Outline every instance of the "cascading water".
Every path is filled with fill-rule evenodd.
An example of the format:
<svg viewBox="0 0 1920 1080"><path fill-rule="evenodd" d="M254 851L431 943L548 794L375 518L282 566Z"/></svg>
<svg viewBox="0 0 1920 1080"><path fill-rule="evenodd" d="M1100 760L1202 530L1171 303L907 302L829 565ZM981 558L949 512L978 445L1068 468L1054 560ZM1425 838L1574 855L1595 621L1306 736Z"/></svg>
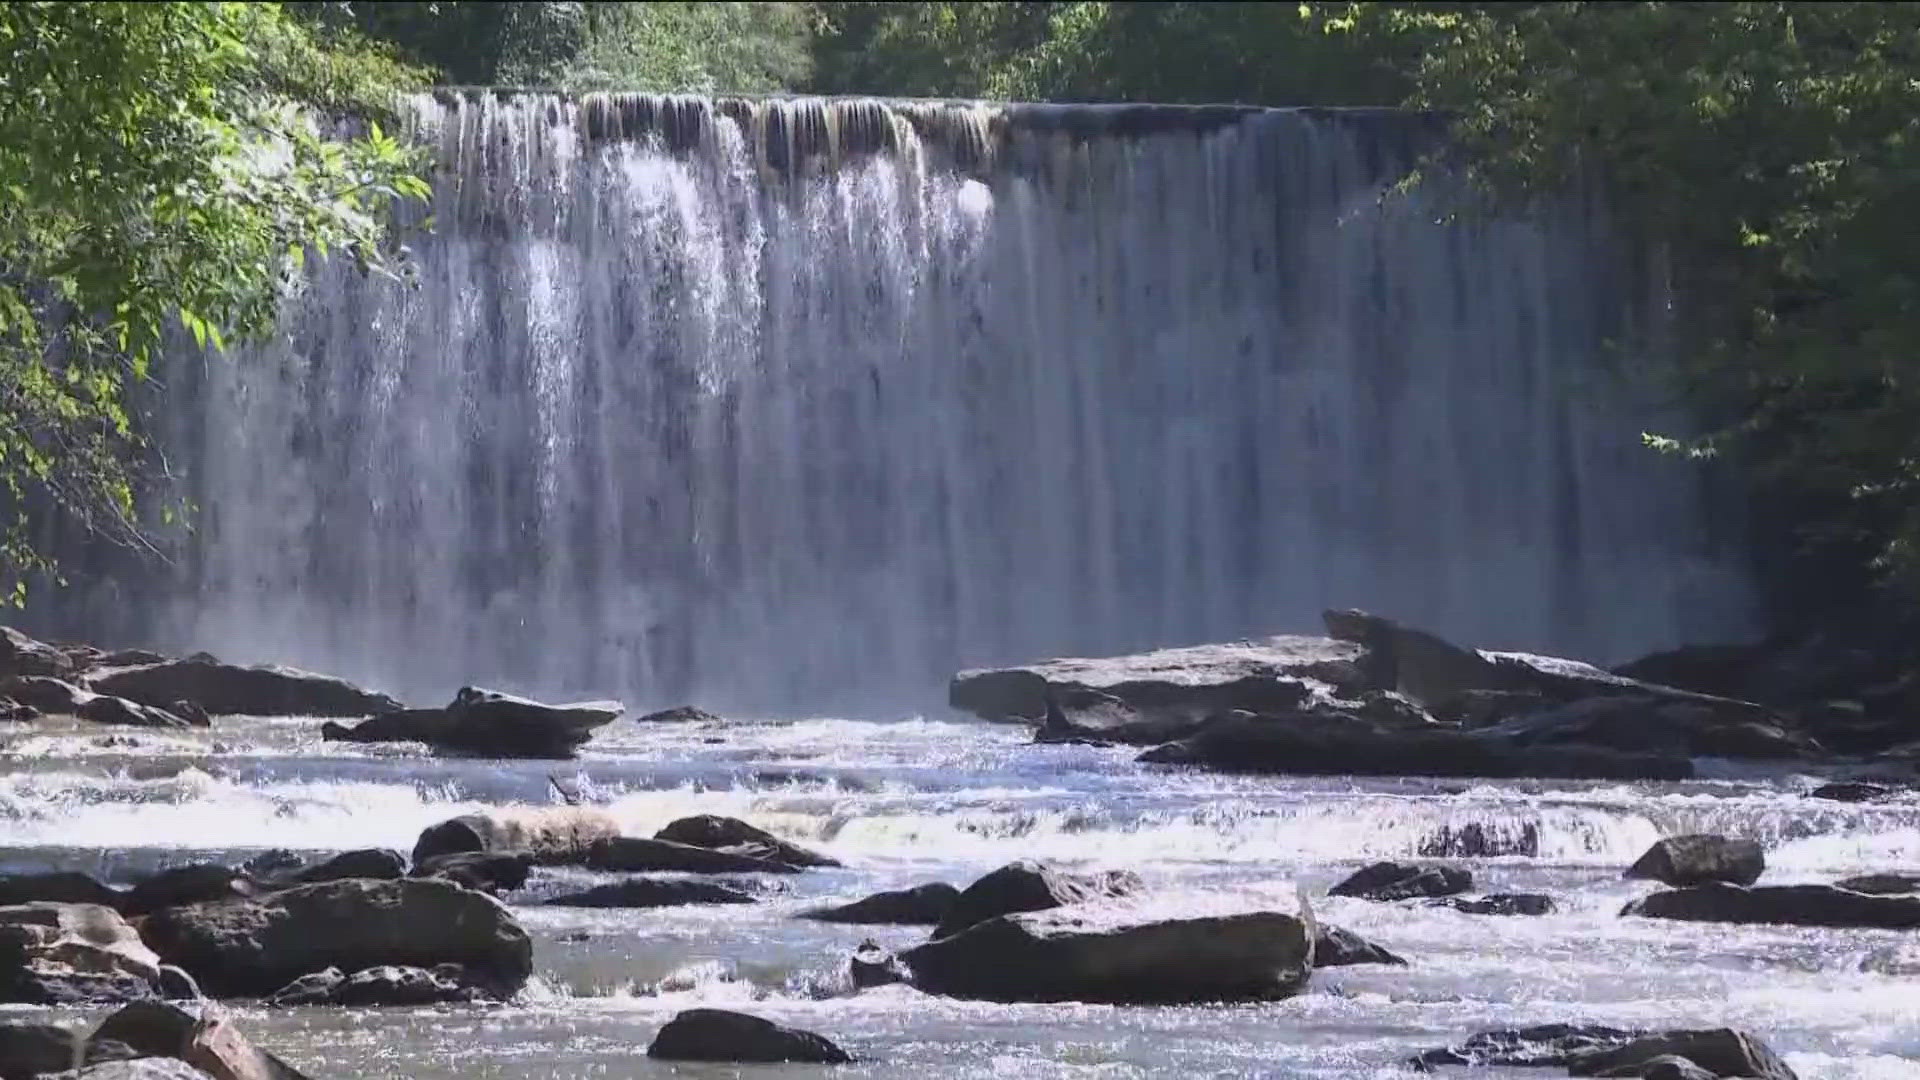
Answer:
<svg viewBox="0 0 1920 1080"><path fill-rule="evenodd" d="M737 101L474 93L419 99L412 125L440 157L431 233L416 237L417 286L377 283L338 263L315 272L271 347L174 372L160 434L201 513L183 573L130 602L129 640L323 668L434 701L465 681L665 703L684 697L780 711L921 699L955 667L1307 629L1324 606L1369 606L1482 645L1537 648L1607 660L1742 628L1741 576L1704 543L1698 479L1638 445L1649 418L1602 360L1605 340L1631 338L1644 291L1596 206L1571 199L1529 218L1444 223L1441 193L1385 196L1434 136L1430 121L1396 113Z"/></svg>

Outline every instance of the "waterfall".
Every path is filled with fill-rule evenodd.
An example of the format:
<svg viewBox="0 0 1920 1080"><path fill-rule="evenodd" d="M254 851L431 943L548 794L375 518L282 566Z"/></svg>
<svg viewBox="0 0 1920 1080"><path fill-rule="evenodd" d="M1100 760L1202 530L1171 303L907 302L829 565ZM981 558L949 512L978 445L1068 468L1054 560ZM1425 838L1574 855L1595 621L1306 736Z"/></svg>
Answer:
<svg viewBox="0 0 1920 1080"><path fill-rule="evenodd" d="M1526 217L1452 219L1442 178L1402 196L1388 191L1436 135L1425 117L1368 111L981 106L447 92L411 103L411 126L439 155L430 231L415 236L412 284L366 279L342 259L314 267L274 340L242 356L175 358L156 433L199 513L177 568L75 586L69 611L115 606L118 630L140 642L331 670L434 702L468 681L528 690L791 711L930 700L955 667L1310 629L1324 606L1364 606L1468 641L1609 660L1742 629L1747 599L1738 558L1713 542L1701 478L1642 449L1639 432L1658 422L1610 341L1632 342L1650 317L1646 276L1592 199L1572 196Z"/></svg>

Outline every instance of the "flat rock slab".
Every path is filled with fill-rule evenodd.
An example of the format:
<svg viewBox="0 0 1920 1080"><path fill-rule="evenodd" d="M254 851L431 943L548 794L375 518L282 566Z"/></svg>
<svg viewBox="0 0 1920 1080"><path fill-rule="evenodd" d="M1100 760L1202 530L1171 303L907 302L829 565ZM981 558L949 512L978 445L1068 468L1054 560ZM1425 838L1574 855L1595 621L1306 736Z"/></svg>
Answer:
<svg viewBox="0 0 1920 1080"><path fill-rule="evenodd" d="M615 837L597 842L588 851L584 865L597 870L628 873L673 872L712 874L751 873L797 873L801 868L783 862L656 839L635 837Z"/></svg>
<svg viewBox="0 0 1920 1080"><path fill-rule="evenodd" d="M900 960L912 974L914 986L926 992L962 998L1006 1002L1076 1001L1119 1004L1166 1004L1266 1000L1290 996L1304 987L1311 970L1312 943L1305 922L1289 914L1258 912L1190 918L1153 919L1119 905L1079 905L991 919L901 953Z"/></svg>
<svg viewBox="0 0 1920 1080"><path fill-rule="evenodd" d="M278 665L241 666L193 658L101 671L86 679L91 690L163 709L178 701L193 702L212 714L328 716L333 717L365 716L401 709L400 703L385 695L369 691L338 678Z"/></svg>
<svg viewBox="0 0 1920 1080"><path fill-rule="evenodd" d="M878 893L848 904L815 909L802 913L801 917L816 921L847 924L937 925L949 917L960 895L959 890L945 883L930 883L908 889Z"/></svg>
<svg viewBox="0 0 1920 1080"><path fill-rule="evenodd" d="M387 742L420 742L440 750L469 755L507 758L562 759L573 757L598 729L620 718L625 707L618 701L595 701L553 705L479 687L464 687L445 709L392 709L351 728L331 723L322 728L325 740L366 743Z"/></svg>
<svg viewBox="0 0 1920 1080"><path fill-rule="evenodd" d="M1873 928L1906 930L1920 928L1920 896L1869 895L1829 885L1774 886L1747 888L1719 883L1690 888L1656 893L1629 904L1622 914L1683 921L1789 925L1837 928Z"/></svg>
<svg viewBox="0 0 1920 1080"><path fill-rule="evenodd" d="M851 1062L853 1057L825 1037L806 1031L785 1027L756 1016L715 1009L696 1009L679 1013L662 1028L646 1051L650 1059L718 1062L842 1064Z"/></svg>
<svg viewBox="0 0 1920 1080"><path fill-rule="evenodd" d="M740 890L709 882L636 878L553 897L546 901L546 905L558 907L635 909L693 905L731 904L751 904L757 902L754 896Z"/></svg>
<svg viewBox="0 0 1920 1080"><path fill-rule="evenodd" d="M1329 889L1328 895L1388 902L1424 897L1447 897L1467 891L1474 885L1471 873L1461 868L1449 866L1426 866L1388 862L1378 862L1362 868Z"/></svg>

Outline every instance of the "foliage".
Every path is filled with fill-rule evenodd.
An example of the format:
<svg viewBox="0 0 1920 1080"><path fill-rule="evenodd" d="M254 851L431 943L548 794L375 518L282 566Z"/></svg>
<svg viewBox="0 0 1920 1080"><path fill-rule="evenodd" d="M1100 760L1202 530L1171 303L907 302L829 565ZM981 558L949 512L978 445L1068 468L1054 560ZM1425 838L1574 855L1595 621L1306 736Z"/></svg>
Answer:
<svg viewBox="0 0 1920 1080"><path fill-rule="evenodd" d="M64 511L89 528L127 544L147 543L138 497L142 443L129 395L176 327L212 347L270 328L287 271L313 250L343 250L371 269L386 265L383 204L392 198L426 194L411 153L374 125L364 137L336 142L289 95L302 92L339 108L374 99L350 83L371 73L400 78L406 70L376 53L342 61L288 21L276 4L158 3L10 3L0 9L0 479L9 514L0 564L12 599L47 561L27 540L31 519L49 510Z"/></svg>
<svg viewBox="0 0 1920 1080"><path fill-rule="evenodd" d="M1870 3L1644 3L1557 3L1437 9L1358 4L1323 11L1323 24L1363 39L1420 43L1413 104L1450 111L1467 165L1496 197L1525 199L1588 172L1603 175L1626 222L1668 251L1681 348L1678 374L1700 409L1725 421L1706 439L1667 445L1732 456L1756 480L1758 494L1796 520L1811 551L1853 561L1863 549L1878 569L1920 592L1920 373L1912 366L1920 341L1920 252L1906 223L1920 191L1920 6Z"/></svg>

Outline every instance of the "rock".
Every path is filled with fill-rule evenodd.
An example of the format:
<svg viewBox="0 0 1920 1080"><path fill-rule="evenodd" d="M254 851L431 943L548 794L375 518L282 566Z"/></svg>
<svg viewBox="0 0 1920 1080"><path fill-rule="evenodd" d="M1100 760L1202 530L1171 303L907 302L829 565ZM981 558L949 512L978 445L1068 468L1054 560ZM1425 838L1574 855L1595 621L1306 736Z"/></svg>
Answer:
<svg viewBox="0 0 1920 1080"><path fill-rule="evenodd" d="M1190 735L1204 719L1197 709L1176 709L1144 712L1112 694L1090 689L1071 688L1057 691L1050 687L1047 692L1044 717L1034 736L1035 743L1054 744L1111 745L1118 744L1151 746ZM1304 700L1307 690L1301 682L1299 699Z"/></svg>
<svg viewBox="0 0 1920 1080"><path fill-rule="evenodd" d="M556 807L493 810L460 816L422 830L411 855L416 867L440 855L466 852L525 853L539 866L583 863L590 848L599 841L619 836L619 825L606 812L588 808Z"/></svg>
<svg viewBox="0 0 1920 1080"><path fill-rule="evenodd" d="M56 871L36 874L0 875L0 907L37 902L64 904L93 904L118 909L124 898L122 893L85 874L71 871Z"/></svg>
<svg viewBox="0 0 1920 1080"><path fill-rule="evenodd" d="M92 662L93 666L102 668L144 666L165 663L169 658L162 654L150 650L136 649L122 649L103 653L93 658Z"/></svg>
<svg viewBox="0 0 1920 1080"><path fill-rule="evenodd" d="M161 964L159 968L156 988L161 999L169 1001L192 1001L203 1000L205 996L191 975L179 967L169 964Z"/></svg>
<svg viewBox="0 0 1920 1080"><path fill-rule="evenodd" d="M1262 912L1220 916L1147 920L1119 905L1076 905L995 917L911 949L900 956L919 990L948 996L1004 1002L1076 1001L1119 1004L1160 1004L1266 1000L1296 994L1310 975L1312 946L1305 923L1291 915Z"/></svg>
<svg viewBox="0 0 1920 1080"><path fill-rule="evenodd" d="M1143 887L1139 877L1131 872L1118 870L1099 873L1073 873L1030 860L1020 860L1001 867L981 877L955 897L949 913L932 933L935 938L945 937L997 916L1048 910L1058 907L1132 895Z"/></svg>
<svg viewBox="0 0 1920 1080"><path fill-rule="evenodd" d="M1759 646L1743 645L1691 645L1649 655L1612 669L1615 674L1634 679L1717 696L1740 697L1752 693L1750 673L1755 665L1763 660L1765 650Z"/></svg>
<svg viewBox="0 0 1920 1080"><path fill-rule="evenodd" d="M94 696L88 692L69 682L50 676L19 676L0 684L0 693L13 701L32 707L43 713L62 715L75 715L82 704Z"/></svg>
<svg viewBox="0 0 1920 1080"><path fill-rule="evenodd" d="M484 995L464 983L461 970L455 964L431 971L422 968L389 965L362 970L348 977L336 968L302 977L279 990L268 999L269 1004L278 1007L313 1006L366 1007L412 1007L450 1003L471 1003L483 999Z"/></svg>
<svg viewBox="0 0 1920 1080"><path fill-rule="evenodd" d="M704 873L797 873L800 869L788 863L656 839L632 837L613 837L596 842L588 851L585 864L590 868L603 871L629 873L668 872Z"/></svg>
<svg viewBox="0 0 1920 1080"><path fill-rule="evenodd" d="M739 890L708 882L632 878L624 881L597 886L583 891L555 897L546 901L548 906L591 908L647 908L702 904L749 904L757 902L754 896Z"/></svg>
<svg viewBox="0 0 1920 1080"><path fill-rule="evenodd" d="M1713 1077L1738 1077L1756 1080L1796 1080L1796 1074L1761 1041L1741 1032L1723 1028L1707 1030L1680 1030L1645 1036L1611 1048L1597 1048L1571 1054L1566 1064L1572 1076L1648 1076L1644 1070L1654 1061L1663 1058L1681 1058Z"/></svg>
<svg viewBox="0 0 1920 1080"><path fill-rule="evenodd" d="M0 1021L0 1080L28 1080L48 1074L67 1072L72 1069L79 1056L80 1041L75 1030L55 1024L16 1020Z"/></svg>
<svg viewBox="0 0 1920 1080"><path fill-rule="evenodd" d="M1772 720L1763 720L1739 709L1730 717L1724 710L1692 698L1678 698L1638 693L1622 693L1577 699L1539 711L1517 716L1475 731L1476 736L1502 738L1521 746L1588 745L1624 751L1655 750L1668 754L1773 759L1798 758L1818 749L1817 744Z"/></svg>
<svg viewBox="0 0 1920 1080"><path fill-rule="evenodd" d="M123 698L104 695L88 695L75 711L76 716L94 723L162 729L183 729L196 726L191 722L164 709L139 704Z"/></svg>
<svg viewBox="0 0 1920 1080"><path fill-rule="evenodd" d="M1137 759L1147 763L1203 766L1225 772L1286 775L1386 775L1390 776L1589 779L1689 779L1695 774L1691 760L1678 753L1643 753L1576 745L1530 746L1481 731L1465 732L1438 727L1406 728L1382 725L1345 714L1308 712L1267 715L1234 712L1212 719L1191 737L1147 751Z"/></svg>
<svg viewBox="0 0 1920 1080"><path fill-rule="evenodd" d="M240 870L253 877L264 879L285 876L299 871L308 865L307 860L294 852L284 849L270 849L253 855L241 863Z"/></svg>
<svg viewBox="0 0 1920 1080"><path fill-rule="evenodd" d="M597 729L619 718L625 708L620 702L602 701L550 705L497 691L464 686L444 710L389 710L351 729L335 724L323 728L323 738L340 741L365 742L416 741L444 750L480 756L510 758L571 758Z"/></svg>
<svg viewBox="0 0 1920 1080"><path fill-rule="evenodd" d="M165 707L165 711L181 719L191 726L203 728L211 727L211 717L205 708L193 701L182 700L171 702Z"/></svg>
<svg viewBox="0 0 1920 1080"><path fill-rule="evenodd" d="M336 966L348 972L390 965L431 968L444 963L460 964L467 971L469 984L508 997L527 981L532 969L530 938L505 907L486 895L440 880L411 878L395 881L345 880L305 885L250 900L164 909L147 918L142 935L160 957L187 970L215 996L265 996L303 975Z"/></svg>
<svg viewBox="0 0 1920 1080"><path fill-rule="evenodd" d="M1313 967L1318 968L1364 964L1407 965L1406 960L1348 930L1322 923L1316 926L1313 957Z"/></svg>
<svg viewBox="0 0 1920 1080"><path fill-rule="evenodd" d="M848 904L811 910L802 913L800 917L830 923L871 924L937 925L949 917L960 894L953 886L943 883L930 883L908 889L878 893Z"/></svg>
<svg viewBox="0 0 1920 1080"><path fill-rule="evenodd" d="M399 852L388 849L363 849L339 854L316 865L299 870L288 877L290 883L308 884L353 878L381 880L397 879L406 876L407 861Z"/></svg>
<svg viewBox="0 0 1920 1080"><path fill-rule="evenodd" d="M76 1073L59 1074L60 1080L150 1080L210 1080L208 1074L174 1058L162 1057L141 1057L121 1060L111 1060L88 1066Z"/></svg>
<svg viewBox="0 0 1920 1080"><path fill-rule="evenodd" d="M1489 894L1479 898L1469 899L1457 897L1438 898L1428 902L1432 906L1445 906L1467 914L1503 916L1543 916L1551 913L1556 909L1551 897L1535 894Z"/></svg>
<svg viewBox="0 0 1920 1080"><path fill-rule="evenodd" d="M837 867L843 865L835 859L781 839L737 819L714 815L697 815L676 820L655 833L655 838L693 846L748 855L801 867Z"/></svg>
<svg viewBox="0 0 1920 1080"><path fill-rule="evenodd" d="M717 723L722 721L722 717L690 705L684 705L650 713L638 718L637 722L642 724L655 723Z"/></svg>
<svg viewBox="0 0 1920 1080"><path fill-rule="evenodd" d="M1839 781L1820 786L1809 793L1810 797L1842 802L1854 803L1878 801L1890 798L1895 794L1897 789L1886 784L1863 781Z"/></svg>
<svg viewBox="0 0 1920 1080"><path fill-rule="evenodd" d="M1418 850L1420 856L1430 858L1477 858L1511 856L1537 857L1539 853L1539 832L1537 823L1529 821L1516 826L1511 823L1485 824L1474 822L1459 826L1444 826L1421 840Z"/></svg>
<svg viewBox="0 0 1920 1080"><path fill-rule="evenodd" d="M474 890L494 894L523 888L529 877L532 860L528 854L520 852L460 852L430 857L415 865L412 876L444 879Z"/></svg>
<svg viewBox="0 0 1920 1080"><path fill-rule="evenodd" d="M1629 904L1621 914L1686 921L1770 924L1843 928L1920 929L1920 896L1875 896L1827 885L1748 887L1715 883L1656 893Z"/></svg>
<svg viewBox="0 0 1920 1080"><path fill-rule="evenodd" d="M849 960L849 977L856 990L910 981L910 974L893 954L871 940L866 940L858 947Z"/></svg>
<svg viewBox="0 0 1920 1080"><path fill-rule="evenodd" d="M1920 874L1880 873L1847 878L1835 883L1835 887L1870 895L1896 895L1920 892Z"/></svg>
<svg viewBox="0 0 1920 1080"><path fill-rule="evenodd" d="M1176 648L1123 657L1058 659L1016 668L963 671L951 680L948 699L953 707L988 719L1038 721L1045 715L1047 694L1052 692L1071 719L1081 703L1117 702L1126 707L1129 721L1191 725L1217 712L1232 709L1279 710L1298 708L1310 693L1309 678L1360 692L1365 686L1351 685L1356 662L1364 651L1356 644L1319 638L1283 636L1251 641ZM1079 722L1100 727L1091 713Z"/></svg>
<svg viewBox="0 0 1920 1080"><path fill-rule="evenodd" d="M1546 1024L1526 1028L1476 1033L1457 1046L1426 1051L1412 1060L1416 1068L1426 1072L1437 1066L1499 1066L1521 1068L1563 1067L1577 1054L1619 1047L1643 1036L1645 1032L1594 1025Z"/></svg>
<svg viewBox="0 0 1920 1080"><path fill-rule="evenodd" d="M1490 726L1516 716L1541 711L1551 707L1555 703L1545 694L1536 690L1463 690L1428 703L1432 715L1443 721L1456 723L1470 730Z"/></svg>
<svg viewBox="0 0 1920 1080"><path fill-rule="evenodd" d="M13 628L0 626L0 677L25 676L41 676L64 677L72 674L75 669L74 661L58 648L33 638Z"/></svg>
<svg viewBox="0 0 1920 1080"><path fill-rule="evenodd" d="M844 1064L854 1060L846 1052L822 1036L810 1032L784 1027L758 1017L723 1010L702 1008L681 1012L662 1027L646 1051L649 1058L664 1060L772 1063Z"/></svg>
<svg viewBox="0 0 1920 1080"><path fill-rule="evenodd" d="M164 908L252 896L257 891L248 875L225 865L206 863L164 869L137 882L126 895L122 907L128 914L142 915Z"/></svg>
<svg viewBox="0 0 1920 1080"><path fill-rule="evenodd" d="M128 1001L152 996L159 977L160 959L117 911L104 906L88 904L30 903L0 907L0 1001L29 1004L62 1004Z"/></svg>
<svg viewBox="0 0 1920 1080"><path fill-rule="evenodd" d="M368 691L339 679L283 666L266 665L247 667L223 664L208 658L191 658L105 671L90 677L87 684L94 692L122 697L141 704L161 708L180 700L195 702L209 713L227 715L353 717L397 710L401 705L385 695Z"/></svg>
<svg viewBox="0 0 1920 1080"><path fill-rule="evenodd" d="M0 696L0 721L11 722L30 722L38 719L43 715L42 711L30 705L23 704Z"/></svg>
<svg viewBox="0 0 1920 1080"><path fill-rule="evenodd" d="M1464 892L1472 888L1472 875L1466 870L1449 866L1418 866L1388 862L1378 862L1362 868L1330 889L1328 895L1351 897L1388 902L1420 897L1442 897Z"/></svg>
<svg viewBox="0 0 1920 1080"><path fill-rule="evenodd" d="M192 726L188 721L163 709L149 707L122 698L93 693L67 682L47 676L27 676L12 679L0 686L0 693L40 712L75 716L95 723L156 728L186 728Z"/></svg>
<svg viewBox="0 0 1920 1080"><path fill-rule="evenodd" d="M1625 877L1657 880L1680 888L1712 882L1752 885L1761 875L1765 866L1764 853L1757 842L1708 834L1693 834L1666 838L1658 841L1625 872Z"/></svg>
<svg viewBox="0 0 1920 1080"><path fill-rule="evenodd" d="M1644 1062L1637 1062L1627 1067L1631 1072L1614 1072L1607 1075L1639 1077L1643 1080L1718 1080L1718 1074L1703 1069L1688 1059L1669 1055L1664 1055Z"/></svg>
<svg viewBox="0 0 1920 1080"><path fill-rule="evenodd" d="M273 1055L252 1045L216 1005L183 1006L175 1003L154 1001L130 1004L106 1018L90 1037L89 1043L118 1043L146 1057L174 1057L218 1080L305 1080L304 1075Z"/></svg>

